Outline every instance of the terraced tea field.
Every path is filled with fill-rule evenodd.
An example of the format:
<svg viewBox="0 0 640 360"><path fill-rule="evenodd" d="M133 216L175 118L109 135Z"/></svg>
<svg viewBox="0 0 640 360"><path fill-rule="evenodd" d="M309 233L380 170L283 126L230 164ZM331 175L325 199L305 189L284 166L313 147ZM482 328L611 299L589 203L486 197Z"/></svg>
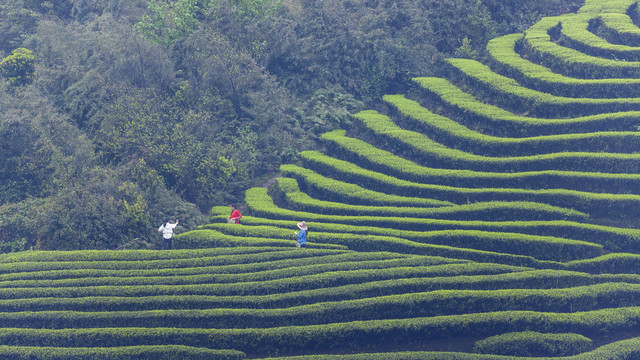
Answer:
<svg viewBox="0 0 640 360"><path fill-rule="evenodd" d="M355 127L322 134L325 150L300 152L300 163L281 166L281 175L270 188L252 188L246 192L243 225L227 224L228 207L213 207L209 223L174 239L175 251L128 251L30 252L0 256L0 358L13 359L436 359L572 359L640 359L640 95L640 32L637 0L590 0L576 13L544 18L525 32L493 39L487 46L486 60L446 59L446 77L416 77L411 92L386 95L376 109L354 114ZM309 225L309 248L295 248L293 231L302 219Z"/></svg>

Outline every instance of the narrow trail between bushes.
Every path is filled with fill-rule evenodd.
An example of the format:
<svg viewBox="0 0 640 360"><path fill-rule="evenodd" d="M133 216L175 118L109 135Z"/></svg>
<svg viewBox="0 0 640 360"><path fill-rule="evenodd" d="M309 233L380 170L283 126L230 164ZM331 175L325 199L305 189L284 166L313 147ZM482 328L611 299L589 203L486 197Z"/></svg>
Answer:
<svg viewBox="0 0 640 360"><path fill-rule="evenodd" d="M282 175L281 173L277 173L276 175L271 178L270 178L263 183L261 187L265 188L269 188L275 183L276 179L282 177Z"/></svg>

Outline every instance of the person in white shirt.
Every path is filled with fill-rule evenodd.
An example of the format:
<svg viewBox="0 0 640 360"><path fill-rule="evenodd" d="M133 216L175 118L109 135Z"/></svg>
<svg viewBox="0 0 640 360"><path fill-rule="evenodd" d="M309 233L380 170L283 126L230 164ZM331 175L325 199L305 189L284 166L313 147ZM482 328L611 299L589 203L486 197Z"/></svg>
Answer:
<svg viewBox="0 0 640 360"><path fill-rule="evenodd" d="M172 245L171 240L173 234L173 230L179 223L178 219L174 224L169 223L170 218L166 217L164 222L162 226L158 229L158 232L162 232L163 234L162 250L171 249L172 249Z"/></svg>

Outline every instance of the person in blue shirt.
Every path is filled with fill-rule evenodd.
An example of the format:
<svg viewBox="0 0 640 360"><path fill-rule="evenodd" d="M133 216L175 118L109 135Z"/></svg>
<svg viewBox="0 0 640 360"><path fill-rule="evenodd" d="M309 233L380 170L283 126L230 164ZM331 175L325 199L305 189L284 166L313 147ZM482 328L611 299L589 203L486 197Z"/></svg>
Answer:
<svg viewBox="0 0 640 360"><path fill-rule="evenodd" d="M308 229L305 221L303 221L297 224L297 225L300 230L300 232L294 231L294 232L297 236L298 240L296 244L296 247L301 247L306 248L307 236Z"/></svg>

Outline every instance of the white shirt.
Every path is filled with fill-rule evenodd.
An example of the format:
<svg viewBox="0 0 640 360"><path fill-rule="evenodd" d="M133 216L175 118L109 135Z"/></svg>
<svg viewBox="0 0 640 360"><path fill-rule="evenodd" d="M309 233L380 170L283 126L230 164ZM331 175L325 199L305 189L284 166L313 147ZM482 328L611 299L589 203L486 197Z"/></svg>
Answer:
<svg viewBox="0 0 640 360"><path fill-rule="evenodd" d="M173 224L169 223L167 223L165 227L164 223L158 230L163 232L163 238L168 239L172 238L173 230L177 225L177 223Z"/></svg>

